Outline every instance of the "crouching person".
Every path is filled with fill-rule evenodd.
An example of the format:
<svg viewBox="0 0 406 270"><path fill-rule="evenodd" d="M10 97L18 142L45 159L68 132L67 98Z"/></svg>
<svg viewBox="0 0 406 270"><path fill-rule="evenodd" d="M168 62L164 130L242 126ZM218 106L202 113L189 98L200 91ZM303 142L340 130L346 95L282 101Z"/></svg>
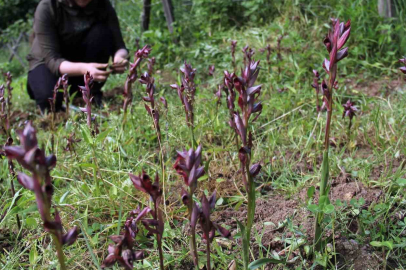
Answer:
<svg viewBox="0 0 406 270"><path fill-rule="evenodd" d="M50 107L48 98L52 97L52 91L60 76L68 73L71 93L79 90L78 85L83 85L83 75L88 71L94 78L95 83L92 89L93 100L97 105L101 105L102 97L101 89L111 72L118 73L123 73L128 63L128 52L125 46L120 29L118 19L115 11L108 0L42 0L37 7L34 18L33 32L34 36L30 53L27 57L29 68L27 88L29 94L43 112ZM62 106L63 93L58 93L56 103L56 110L60 110ZM113 69L107 69L110 56L114 62Z"/></svg>

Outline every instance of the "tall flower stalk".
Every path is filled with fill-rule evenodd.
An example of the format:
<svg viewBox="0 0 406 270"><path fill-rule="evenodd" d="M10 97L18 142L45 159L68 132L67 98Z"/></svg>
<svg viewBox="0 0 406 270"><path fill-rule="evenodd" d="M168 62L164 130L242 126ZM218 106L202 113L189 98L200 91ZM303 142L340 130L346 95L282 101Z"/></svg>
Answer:
<svg viewBox="0 0 406 270"><path fill-rule="evenodd" d="M69 106L70 96L68 88L69 88L68 80L68 76L69 75L65 74L61 77L61 82L63 90L63 94L65 105L66 115L69 116Z"/></svg>
<svg viewBox="0 0 406 270"><path fill-rule="evenodd" d="M55 131L56 111L56 101L58 92L62 87L62 77L60 77L57 82L52 92L52 97L48 99L49 103L50 103L51 117L51 147L53 153L55 150Z"/></svg>
<svg viewBox="0 0 406 270"><path fill-rule="evenodd" d="M12 76L10 72L7 72L5 76L6 76L6 80L7 96L6 100L7 110L7 121L8 125L10 125L10 121L12 114L11 115L12 101L12 93L13 87L11 86L12 82ZM7 134L8 136L10 135L8 134ZM9 130L9 127L8 128Z"/></svg>
<svg viewBox="0 0 406 270"><path fill-rule="evenodd" d="M196 69L192 68L192 66L186 62L185 62L183 67L180 68L181 73L182 71L181 85L173 84L172 83L171 88L176 89L179 97L184 107L186 118L186 123L190 130L191 138L191 142L192 148L195 148L196 142L195 144L194 129L194 103L195 99L196 87L194 80L196 72Z"/></svg>
<svg viewBox="0 0 406 270"><path fill-rule="evenodd" d="M124 90L123 94L124 98L123 111L124 113L123 122L125 122L128 108L131 104L133 95L132 94L132 87L134 83L137 79L138 77L137 73L137 69L141 63L142 59L147 58L150 52L151 52L151 48L147 45L146 45L141 49L137 50L134 57L134 63L130 64L129 72L124 86Z"/></svg>
<svg viewBox="0 0 406 270"><path fill-rule="evenodd" d="M108 246L108 254L101 266L102 269L110 267L118 263L122 267L127 270L133 270L133 265L134 261L138 261L144 259L144 252L140 250L135 250L135 238L139 230L137 224L138 220L144 216L147 211L144 211L140 213L132 210L124 225L124 233L119 235L113 235L109 238L115 243Z"/></svg>
<svg viewBox="0 0 406 270"><path fill-rule="evenodd" d="M5 147L6 156L10 159L15 159L22 167L31 172L31 176L19 172L17 178L20 184L25 188L35 193L38 210L45 230L50 233L53 239L61 269L63 270L67 269L66 266L62 247L65 245L70 245L74 243L78 235L78 231L76 226L64 234L60 216L58 211L55 207L54 217L51 216L52 200L53 193L52 178L49 173L56 166L56 157L52 154L46 157L44 151L39 148L35 130L29 121L24 130L18 133L21 142L21 146L9 146Z"/></svg>
<svg viewBox="0 0 406 270"><path fill-rule="evenodd" d="M148 113L151 117L153 121L154 128L156 132L159 146L160 154L159 160L160 159L162 178L165 179L165 170L164 151L162 142L162 138L159 120L160 117L158 105L154 97L155 93L155 81L153 77L149 74L152 73L153 67L153 63L155 60L148 62L149 71L144 74L140 79L140 83L146 85L146 90L147 96L144 96L143 99L145 102L145 108ZM160 100L164 107L167 107L167 103L165 98L161 96Z"/></svg>
<svg viewBox="0 0 406 270"><path fill-rule="evenodd" d="M259 163L251 165L252 155L252 135L250 125L258 118L262 111L262 104L258 100L261 90L261 85L254 85L257 79L259 72L259 61L254 61L252 57L254 53L248 46L243 49L244 55L244 60L245 64L240 78L225 71L225 81L228 91L228 106L230 113L232 112L232 116L230 120L230 125L235 131L240 139L241 143L236 147L239 147L239 156L242 179L248 196L248 210L246 224L238 223L242 232L244 269L248 269L249 261L249 253L251 233L255 212L255 203L256 199L254 177L260 172L261 166ZM239 94L238 101L239 110L235 109L234 104L233 88ZM252 115L254 118L251 120Z"/></svg>
<svg viewBox="0 0 406 270"><path fill-rule="evenodd" d="M326 48L329 53L329 59L325 59L322 66L328 75L328 81L323 80L321 87L323 94L324 104L327 109L327 119L325 131L324 149L321 176L319 199L319 206L328 202L329 178L329 147L331 123L333 108L333 92L337 85L336 76L337 78L337 63L348 55L348 47L343 48L349 37L351 29L351 24L350 20L345 23L340 23L339 19L332 19L332 27L331 29L323 41ZM324 212L319 212L316 217L315 224L314 247L316 251L320 252L322 248L322 225L324 216Z"/></svg>
<svg viewBox="0 0 406 270"><path fill-rule="evenodd" d="M233 40L232 39L230 48L232 59L232 65L234 72L236 71L236 67L235 54L236 49L237 41Z"/></svg>
<svg viewBox="0 0 406 270"><path fill-rule="evenodd" d="M79 86L80 90L81 90L83 99L85 103L85 108L80 108L82 112L86 113L87 119L87 125L90 131L92 131L93 135L95 135L95 132L92 127L92 111L91 104L93 97L91 94L91 89L94 83L93 76L92 77L88 71L84 76L84 86Z"/></svg>
<svg viewBox="0 0 406 270"><path fill-rule="evenodd" d="M227 107L229 111L229 116L230 118L228 122L229 126L233 129L235 137L235 144L237 152L239 151L240 147L239 141L238 139L238 135L235 124L234 119L235 106L236 92L234 88L234 78L236 77L234 73L229 73L228 71L224 71L224 85L223 90L225 91L226 101Z"/></svg>
<svg viewBox="0 0 406 270"><path fill-rule="evenodd" d="M190 227L190 244L191 252L194 264L196 269L198 269L198 260L196 238L196 222L195 217L193 214L193 210L195 206L193 200L193 196L197 188L198 179L204 175L204 168L201 164L201 159L202 147L199 145L195 151L192 147L189 151L178 151L178 155L174 167L179 175L182 177L187 188L188 189L182 188L181 193L183 203L187 206L188 210L188 216Z"/></svg>
<svg viewBox="0 0 406 270"><path fill-rule="evenodd" d="M159 178L157 173L155 178L155 182L153 184L150 177L144 172L139 176L136 176L130 173L129 175L131 180L133 183L135 188L149 195L151 199L153 206L153 210L146 208L148 213L153 217L151 218L139 218L143 224L147 229L150 233L155 234L158 246L160 270L164 270L164 259L163 254L162 241L164 230L164 223L162 211L160 207L162 199L163 190L159 187Z"/></svg>
<svg viewBox="0 0 406 270"><path fill-rule="evenodd" d="M211 254L210 245L215 237L216 235L216 231L220 233L220 235L226 238L231 238L231 233L226 229L211 220L210 215L212 211L215 207L216 201L216 191L214 191L212 195L209 199L203 194L201 200L201 206L199 206L195 203L193 203L192 222L191 226L195 228L198 222L203 232L203 238L206 243L206 269L211 270ZM188 204L190 199L188 198L183 198L184 203Z"/></svg>
<svg viewBox="0 0 406 270"><path fill-rule="evenodd" d="M11 146L13 142L13 140L10 133L10 122L9 118L8 107L11 103L7 104L7 100L9 99L4 97L5 92L5 88L2 84L0 87L0 112L1 126L3 129L7 137L4 147ZM10 183L11 194L13 198L16 194L15 190L14 181L16 179L16 175L13 162L9 158L8 163L8 167L11 178ZM21 228L21 222L18 214L16 214L17 225L20 230ZM12 92L9 92L9 96L10 94ZM7 87L10 88L11 86Z"/></svg>
<svg viewBox="0 0 406 270"><path fill-rule="evenodd" d="M350 134L352 126L352 120L356 114L356 112L359 110L351 100L347 100L347 101L343 106L344 110L343 113L342 118L348 117L349 119L348 130L348 140L350 140Z"/></svg>

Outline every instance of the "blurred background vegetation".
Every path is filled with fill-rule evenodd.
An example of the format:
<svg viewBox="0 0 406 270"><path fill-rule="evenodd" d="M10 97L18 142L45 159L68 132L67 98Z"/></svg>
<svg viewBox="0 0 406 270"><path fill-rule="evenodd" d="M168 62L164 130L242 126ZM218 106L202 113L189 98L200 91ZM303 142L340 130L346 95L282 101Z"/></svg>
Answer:
<svg viewBox="0 0 406 270"><path fill-rule="evenodd" d="M286 34L285 45L296 46L304 46L303 50L307 49L304 41L322 37L330 17L338 17L342 19L351 19L353 27L349 46L353 48L349 68L358 73L360 69L372 69L379 74L391 72L386 67L392 67L398 58L406 53L406 41L403 37L406 29L405 15L406 3L401 0L393 0L392 7L393 18L385 18L378 14L378 0L357 0L353 1L341 0L226 0L172 0L175 19L174 30L172 34L168 31L161 0L152 0L151 18L149 30L142 33L140 25L143 1L139 0L112 1L116 8L128 48L133 51L139 38L139 44L149 44L153 46L154 54L160 67L176 65L185 59L197 60L195 64L198 68L216 62L223 62L230 38L235 40L241 32L251 32L246 42L255 48L265 47L268 43L275 44L278 35ZM6 44L16 40L21 33L27 33L22 44L18 46L17 51L24 60L29 49L27 44L32 25L32 19L38 0L0 0L0 45L2 49L0 53L0 68L10 70L15 76L23 74L25 70L16 58L9 62L10 52ZM309 67L319 62L319 56L314 63L311 59L304 59ZM315 44L316 49L322 44Z"/></svg>

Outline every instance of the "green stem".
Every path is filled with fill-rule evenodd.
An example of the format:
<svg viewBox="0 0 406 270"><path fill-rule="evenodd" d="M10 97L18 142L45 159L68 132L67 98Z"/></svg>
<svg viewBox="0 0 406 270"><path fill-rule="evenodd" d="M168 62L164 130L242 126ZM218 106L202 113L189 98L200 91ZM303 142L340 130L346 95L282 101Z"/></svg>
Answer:
<svg viewBox="0 0 406 270"><path fill-rule="evenodd" d="M53 239L55 243L55 247L57 252L58 262L59 260L60 268L61 270L65 270L67 269L65 263L64 255L63 252L62 245L59 240L57 236L53 234L51 234Z"/></svg>
<svg viewBox="0 0 406 270"><path fill-rule="evenodd" d="M319 207L320 205L320 201L323 197L327 196L327 190L329 174L329 159L328 150L325 150L323 154L322 171L320 186L319 201ZM322 245L322 240L321 242L322 234L322 223L324 215L324 214L325 213L321 212L316 215L315 223L315 227L314 244L315 251L321 251Z"/></svg>
<svg viewBox="0 0 406 270"><path fill-rule="evenodd" d="M206 251L207 263L207 267L206 265L207 270L211 270L210 253L211 255L210 248L210 241L206 241Z"/></svg>
<svg viewBox="0 0 406 270"><path fill-rule="evenodd" d="M160 265L160 270L164 270L164 260L162 246L162 240L160 235L158 233L157 237L158 249L159 253Z"/></svg>
<svg viewBox="0 0 406 270"><path fill-rule="evenodd" d="M199 270L198 263L198 258L196 240L196 234L195 227L191 226L191 231L190 246L194 264L196 269ZM193 191L190 187L189 190L189 199L188 208L189 218L189 222L191 222L191 220L193 209L193 203L194 205L193 198Z"/></svg>
<svg viewBox="0 0 406 270"><path fill-rule="evenodd" d="M13 162L10 159L8 162L9 170L11 177L10 183L12 196L14 198L16 192L15 191L14 182L13 182L16 177L16 174L15 174ZM18 214L16 214L17 225L19 230L21 230L21 222Z"/></svg>
<svg viewBox="0 0 406 270"><path fill-rule="evenodd" d="M191 233L190 246L193 259L194 264L196 269L199 270L198 261L197 247L196 242L196 235L195 228L191 228Z"/></svg>
<svg viewBox="0 0 406 270"><path fill-rule="evenodd" d="M245 166L245 173L247 181L248 187L247 194L248 192L248 211L247 215L246 232L246 238L245 245L243 245L244 259L244 269L248 269L249 259L250 255L249 253L250 247L250 243L252 227L254 222L256 201L255 187L253 179L249 171L250 163L251 158L249 156Z"/></svg>
<svg viewBox="0 0 406 270"><path fill-rule="evenodd" d="M190 125L189 128L190 129L191 143L192 148L195 149L196 145L195 147L195 141L194 132L193 125Z"/></svg>

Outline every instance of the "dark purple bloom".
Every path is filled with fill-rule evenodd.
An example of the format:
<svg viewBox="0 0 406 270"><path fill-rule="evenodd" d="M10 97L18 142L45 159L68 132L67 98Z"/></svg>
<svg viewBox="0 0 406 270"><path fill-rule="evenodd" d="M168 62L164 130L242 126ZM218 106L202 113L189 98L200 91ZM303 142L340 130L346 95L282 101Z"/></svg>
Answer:
<svg viewBox="0 0 406 270"><path fill-rule="evenodd" d="M342 118L347 117L349 117L350 121L356 114L356 113L358 110L357 108L351 100L347 100L346 104L343 105L343 107L344 109Z"/></svg>
<svg viewBox="0 0 406 270"><path fill-rule="evenodd" d="M76 134L72 133L68 136L70 137L66 137L67 143L64 149L66 151L75 152L75 150L74 145L79 142L81 141L81 139L77 139L76 140L75 135Z"/></svg>
<svg viewBox="0 0 406 270"><path fill-rule="evenodd" d="M213 76L215 71L215 66L214 65L210 65L209 68L209 73L208 71L209 76Z"/></svg>
<svg viewBox="0 0 406 270"><path fill-rule="evenodd" d="M155 182L153 184L151 178L144 172L142 172L142 174L138 176L135 175L130 173L129 175L131 180L133 183L135 188L145 193L150 195L153 201L158 203L158 205L163 192L159 185L159 180L158 175L156 175Z"/></svg>
<svg viewBox="0 0 406 270"><path fill-rule="evenodd" d="M212 195L209 199L204 195L202 196L201 201L201 208L195 203L194 210L194 215L195 215L194 219L196 219L200 225L203 231L203 239L211 243L215 237L216 231L220 233L220 235L226 238L231 238L231 233L227 230L221 226L216 223L211 221L210 216L212 210L214 210L216 201L216 191L214 191Z"/></svg>
<svg viewBox="0 0 406 270"><path fill-rule="evenodd" d="M174 84L170 85L172 88L177 90L178 96L182 103L184 107L186 116L186 122L189 127L193 127L194 119L194 114L193 109L196 87L194 80L196 72L196 69L192 68L192 66L185 61L184 66L179 69L183 74L181 81L181 85Z"/></svg>
<svg viewBox="0 0 406 270"><path fill-rule="evenodd" d="M151 52L151 48L147 45L146 45L141 49L137 50L135 54L135 58L134 63L130 63L129 73L126 80L124 87L124 91L123 93L124 99L123 110L125 114L127 111L128 106L131 104L132 100L132 86L135 81L136 81L137 77L137 69L143 59L147 58L150 52Z"/></svg>
<svg viewBox="0 0 406 270"><path fill-rule="evenodd" d="M151 76L152 77L154 69L154 64L155 66L156 61L155 57L150 58L148 60L148 65L147 63L148 68L148 72L149 76Z"/></svg>
<svg viewBox="0 0 406 270"><path fill-rule="evenodd" d="M161 135L159 121L159 111L157 106L156 105L154 96L155 92L154 78L152 77L151 77L147 72L143 74L139 80L140 83L146 85L146 88L147 96L142 98L145 102L151 104L149 105L145 104L145 107L148 113L153 119L154 124L154 128L156 129L159 141L161 141Z"/></svg>
<svg viewBox="0 0 406 270"><path fill-rule="evenodd" d="M88 71L84 76L84 81L85 85L83 86L79 86L80 90L81 90L83 99L87 107L83 108L79 108L86 114L87 114L87 124L90 130L92 130L92 128L91 103L93 98L91 95L91 89L93 85L94 81L93 80L93 75L92 77Z"/></svg>
<svg viewBox="0 0 406 270"><path fill-rule="evenodd" d="M168 109L168 104L166 99L164 98L166 97L160 97L160 100L162 104L163 104L165 109Z"/></svg>
<svg viewBox="0 0 406 270"><path fill-rule="evenodd" d="M178 151L178 156L176 161L174 167L178 174L182 176L185 184L193 189L194 191L197 185L197 180L204 175L204 168L201 164L201 155L202 147L199 145L195 152L195 150L191 149L188 151Z"/></svg>
<svg viewBox="0 0 406 270"><path fill-rule="evenodd" d="M69 88L68 79L68 75L66 74L64 74L61 79L62 89L63 87L63 93L65 104L66 114L69 115L69 101L70 97L68 89Z"/></svg>
<svg viewBox="0 0 406 270"><path fill-rule="evenodd" d="M128 270L133 270L133 262L144 259L144 252L134 250L134 240L138 232L138 228L136 226L136 222L139 220L132 215L136 214L140 215L142 213L135 212L131 212L124 225L124 233L119 235L114 235L109 238L115 243L108 246L108 254L101 267L104 268L110 267L117 263L125 269ZM146 211L143 211L142 215L144 215ZM141 215L139 219L143 217Z"/></svg>
<svg viewBox="0 0 406 270"><path fill-rule="evenodd" d="M57 209L55 209L55 215L53 221L51 217L51 210L53 190L51 179L50 172L56 165L56 158L53 154L46 156L44 151L39 148L35 130L30 121L23 130L18 132L21 144L20 146L6 146L5 149L6 154L9 159L15 159L24 168L31 172L32 176L19 172L17 178L20 184L25 188L35 193L36 200L38 208L45 230L56 236L61 245L71 245L76 239L78 235L78 232L76 227L63 234L62 223Z"/></svg>
<svg viewBox="0 0 406 270"><path fill-rule="evenodd" d="M406 74L406 58L402 58L404 59L400 59L399 62L403 63L404 66L399 68L400 69L402 73Z"/></svg>

